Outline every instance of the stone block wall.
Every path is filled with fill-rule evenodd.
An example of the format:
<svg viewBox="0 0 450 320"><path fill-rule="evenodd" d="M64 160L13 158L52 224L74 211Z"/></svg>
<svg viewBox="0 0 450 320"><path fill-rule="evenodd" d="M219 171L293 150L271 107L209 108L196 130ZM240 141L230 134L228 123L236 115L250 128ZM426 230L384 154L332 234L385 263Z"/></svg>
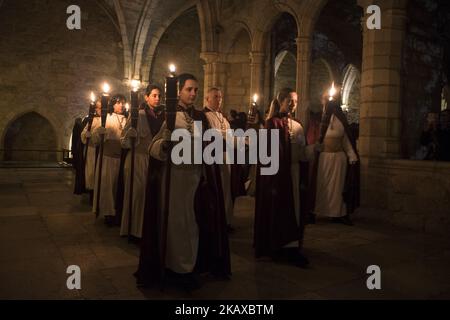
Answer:
<svg viewBox="0 0 450 320"><path fill-rule="evenodd" d="M224 111L228 112L233 109L237 111L248 112L250 97L254 94L250 92L251 82L250 52L251 48L250 40L245 32L241 32L235 42L230 52L226 57L226 78L224 94Z"/></svg>
<svg viewBox="0 0 450 320"><path fill-rule="evenodd" d="M362 189L363 217L368 219L379 220L398 226L421 232L439 234L447 234L450 229L450 163L406 160L378 160L370 160L370 169L363 174Z"/></svg>
<svg viewBox="0 0 450 320"><path fill-rule="evenodd" d="M0 114L0 149L4 147L4 139L8 126L16 119L22 115L33 111L38 113L49 121L53 127L58 148L68 148L75 117L87 115L90 90L99 91L102 81L109 81L113 92L126 93L122 83L123 71L123 57L120 34L108 17L94 1L83 0L77 1L82 13L81 30L67 30L66 23L68 16L65 9L74 2L68 0L54 1L24 0L4 1L0 11ZM36 122L35 128L30 128L30 132L39 132L39 126Z"/></svg>

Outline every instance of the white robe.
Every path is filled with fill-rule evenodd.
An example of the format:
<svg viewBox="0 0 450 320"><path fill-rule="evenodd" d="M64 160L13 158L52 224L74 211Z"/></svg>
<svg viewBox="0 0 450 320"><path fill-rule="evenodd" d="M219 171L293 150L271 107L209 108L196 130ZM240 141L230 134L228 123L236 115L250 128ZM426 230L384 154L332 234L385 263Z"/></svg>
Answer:
<svg viewBox="0 0 450 320"><path fill-rule="evenodd" d="M93 136L89 141L85 163L85 186L87 190L93 190L95 181L95 173L96 151L96 146L93 140L94 138ZM92 122L91 133L98 127L100 127L101 123L101 117L94 117ZM88 129L88 125L86 125L81 134L81 139L83 144L86 144L87 140L86 134Z"/></svg>
<svg viewBox="0 0 450 320"><path fill-rule="evenodd" d="M314 213L319 216L336 217L342 217L346 215L346 206L343 200L342 194L345 182L348 161L356 161L357 157L347 136L342 122L336 117L332 115L329 126L326 133L325 138L342 138L343 151L339 152L321 152L320 154L317 175L317 186L315 208Z"/></svg>
<svg viewBox="0 0 450 320"><path fill-rule="evenodd" d="M99 203L100 215L105 216L115 216L115 201L117 189L120 166L120 159L121 151L120 138L122 130L126 122L126 118L124 116L113 113L107 115L106 126L106 131L104 143L104 150L102 163L102 167L100 191L100 201ZM97 212L98 183L99 173L98 167L99 169L100 158L97 162L95 181L93 208L93 213ZM95 142L99 143L101 138L97 131L93 131L93 135Z"/></svg>
<svg viewBox="0 0 450 320"><path fill-rule="evenodd" d="M194 203L194 197L202 175L202 165L186 164L171 165L170 184L170 192L169 211L167 233L166 262L166 266L173 271L179 273L189 273L193 271L197 259L199 239L199 231L195 216ZM159 132L154 138L150 147L150 155L158 160L165 161L169 155L164 153L162 148L163 144L162 134L166 127L166 123L164 122ZM175 124L175 129L189 128L183 112L177 112ZM161 189L161 195L162 211L165 203L165 184L166 178L164 173Z"/></svg>
<svg viewBox="0 0 450 320"><path fill-rule="evenodd" d="M135 145L135 156L133 182L133 189L131 227L130 234L141 239L142 236L143 223L145 204L149 158L148 149L151 143L153 136L149 127L147 117L144 110L140 110L139 114L137 130L138 136ZM129 211L131 176L131 149L127 154L124 167L124 175L125 187L120 236L128 235ZM122 133L121 142L123 148L127 149L131 148L131 139L126 135L131 127L131 118L129 118L125 127Z"/></svg>
<svg viewBox="0 0 450 320"><path fill-rule="evenodd" d="M231 189L231 167L229 164L225 164L225 152L224 154L224 164L220 164L219 166L221 174L222 187L223 191L225 207L226 220L229 225L232 223L233 213L233 203ZM211 128L218 129L226 140L226 130L230 129L230 125L227 119L219 112L211 111L205 113Z"/></svg>

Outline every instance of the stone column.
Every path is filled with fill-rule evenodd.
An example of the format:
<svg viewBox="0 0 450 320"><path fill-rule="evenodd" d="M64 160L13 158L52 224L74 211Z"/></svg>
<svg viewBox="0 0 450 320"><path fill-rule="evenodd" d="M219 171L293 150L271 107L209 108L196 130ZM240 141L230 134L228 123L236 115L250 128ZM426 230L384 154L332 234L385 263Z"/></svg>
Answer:
<svg viewBox="0 0 450 320"><path fill-rule="evenodd" d="M297 71L296 82L298 97L298 108L296 117L300 120L305 127L307 124L307 114L308 108L310 101L310 89L309 91L310 83L311 63L312 41L310 36L304 36L296 38L297 48Z"/></svg>
<svg viewBox="0 0 450 320"><path fill-rule="evenodd" d="M250 81L250 93L249 102L251 103L255 93L260 96L259 105L263 105L265 103L265 99L263 87L264 83L264 63L265 55L263 52L259 52L251 51L250 54L250 62L251 60L250 67L251 74Z"/></svg>
<svg viewBox="0 0 450 320"><path fill-rule="evenodd" d="M206 95L207 90L213 86L217 86L215 72L214 63L218 60L219 56L220 55L216 52L203 52L200 54L200 58L205 61L204 68L204 95Z"/></svg>
<svg viewBox="0 0 450 320"><path fill-rule="evenodd" d="M380 30L369 30L366 25L367 13L363 21L363 54L361 84L360 138L359 143L359 150L362 158L400 158L401 112L402 82L401 74L402 70L402 54L405 37L406 11L406 0L387 0L382 2L381 9L381 16L382 24ZM358 4L363 7L365 13L368 6L372 4L370 0L359 0Z"/></svg>

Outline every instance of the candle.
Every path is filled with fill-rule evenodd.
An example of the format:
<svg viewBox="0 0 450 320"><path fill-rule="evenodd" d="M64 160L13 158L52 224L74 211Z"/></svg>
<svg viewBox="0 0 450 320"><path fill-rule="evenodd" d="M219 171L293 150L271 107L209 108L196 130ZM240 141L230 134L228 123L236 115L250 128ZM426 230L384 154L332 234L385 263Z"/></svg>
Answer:
<svg viewBox="0 0 450 320"><path fill-rule="evenodd" d="M101 126L104 127L106 126L106 119L108 107L109 95L110 88L109 84L105 82L103 85L103 91L101 101Z"/></svg>
<svg viewBox="0 0 450 320"><path fill-rule="evenodd" d="M96 103L95 102L96 98L94 93L91 90L90 96L91 104L90 102L89 110L89 114L88 115L90 120L95 114L95 107Z"/></svg>
<svg viewBox="0 0 450 320"><path fill-rule="evenodd" d="M165 92L166 101L171 100L177 100L178 98L178 80L175 74L176 69L175 65L171 64L170 63L169 69L170 73L168 77L166 77ZM168 105L167 101L165 105Z"/></svg>
<svg viewBox="0 0 450 320"><path fill-rule="evenodd" d="M126 103L125 106L126 111L129 112L129 107L130 109L129 103Z"/></svg>
<svg viewBox="0 0 450 320"><path fill-rule="evenodd" d="M138 112L138 107L139 109L138 102L138 92L140 84L139 80L134 80L130 83L132 84L131 99L131 123L132 127L136 129L137 128Z"/></svg>
<svg viewBox="0 0 450 320"><path fill-rule="evenodd" d="M90 97L91 101L91 105L94 104L95 106L95 102L96 98L94 92L91 91Z"/></svg>
<svg viewBox="0 0 450 320"><path fill-rule="evenodd" d="M175 74L176 68L174 64L170 64L169 68L170 74L166 77L165 86L166 110L166 119L169 130L173 130L175 123L175 118L176 110L178 102L178 79Z"/></svg>
<svg viewBox="0 0 450 320"><path fill-rule="evenodd" d="M253 99L254 104L257 104L257 102L259 98L258 94L254 94Z"/></svg>
<svg viewBox="0 0 450 320"><path fill-rule="evenodd" d="M333 100L335 95L337 92L337 90L336 90L334 82L333 81L332 86L329 91L329 101L332 101Z"/></svg>

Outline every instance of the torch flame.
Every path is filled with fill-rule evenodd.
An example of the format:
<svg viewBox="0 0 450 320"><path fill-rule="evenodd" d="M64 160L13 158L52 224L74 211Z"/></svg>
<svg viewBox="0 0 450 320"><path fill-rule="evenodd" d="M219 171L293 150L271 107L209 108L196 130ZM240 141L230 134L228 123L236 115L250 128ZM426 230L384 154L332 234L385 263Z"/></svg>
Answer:
<svg viewBox="0 0 450 320"><path fill-rule="evenodd" d="M95 102L96 98L94 92L91 91L90 96L91 102Z"/></svg>
<svg viewBox="0 0 450 320"><path fill-rule="evenodd" d="M170 64L169 66L169 70L171 73L175 73L176 69L176 66L174 64Z"/></svg>
<svg viewBox="0 0 450 320"><path fill-rule="evenodd" d="M253 98L253 102L256 104L259 98L258 94L254 94Z"/></svg>
<svg viewBox="0 0 450 320"><path fill-rule="evenodd" d="M329 91L329 100L331 101L333 100L335 95L337 92L336 87L335 89L335 84L333 81L332 86Z"/></svg>
<svg viewBox="0 0 450 320"><path fill-rule="evenodd" d="M131 82L131 86L133 91L136 92L139 90L140 85L140 81L138 80L132 80Z"/></svg>
<svg viewBox="0 0 450 320"><path fill-rule="evenodd" d="M109 93L110 89L110 87L108 83L106 81L103 85L103 92L105 93Z"/></svg>

